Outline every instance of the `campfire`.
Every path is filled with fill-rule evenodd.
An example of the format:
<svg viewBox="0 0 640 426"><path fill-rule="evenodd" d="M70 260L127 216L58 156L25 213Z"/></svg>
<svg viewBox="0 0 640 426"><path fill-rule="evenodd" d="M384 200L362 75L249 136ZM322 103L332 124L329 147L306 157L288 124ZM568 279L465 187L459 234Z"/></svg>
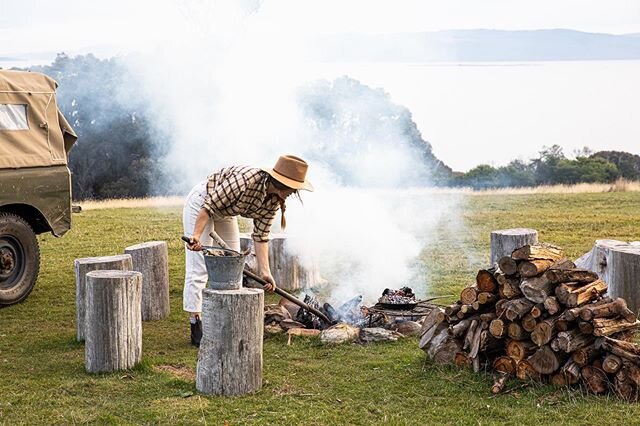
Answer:
<svg viewBox="0 0 640 426"><path fill-rule="evenodd" d="M500 393L509 377L547 381L558 386L584 385L586 389L595 394L612 393L626 400L637 402L640 388L640 346L632 343L635 331L640 327L640 323L622 298L612 299L606 295L608 287L594 272L577 268L573 262L564 258L562 249L545 243L525 246L514 251L512 255L500 259L496 268L478 271L475 284L462 290L459 301L443 309L435 309L424 321L421 332L420 347L438 363L451 363L472 368L476 372L481 370L494 371L495 377L492 393Z"/></svg>
<svg viewBox="0 0 640 426"><path fill-rule="evenodd" d="M306 294L303 301L308 305L318 310L329 318L331 323L327 323L311 312L294 304L283 298L278 304L265 305L264 330L269 334L288 333L291 339L291 335L319 335L322 343L333 343L383 341L394 341L403 336L419 334L421 321L436 307L427 301L417 301L411 288L405 287L397 290L385 289L376 305L364 306L362 296L356 296L336 307L328 303L322 303L314 296Z"/></svg>

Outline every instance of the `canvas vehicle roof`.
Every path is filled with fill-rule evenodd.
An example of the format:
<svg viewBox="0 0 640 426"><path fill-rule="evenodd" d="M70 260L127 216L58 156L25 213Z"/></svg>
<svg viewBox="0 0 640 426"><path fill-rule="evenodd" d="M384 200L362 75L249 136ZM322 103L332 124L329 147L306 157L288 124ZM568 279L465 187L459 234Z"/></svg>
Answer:
<svg viewBox="0 0 640 426"><path fill-rule="evenodd" d="M74 131L57 107L55 96L57 84L53 79L45 75L33 72L0 70L0 169L7 168L40 167L54 165L67 164L68 154L77 138Z"/></svg>

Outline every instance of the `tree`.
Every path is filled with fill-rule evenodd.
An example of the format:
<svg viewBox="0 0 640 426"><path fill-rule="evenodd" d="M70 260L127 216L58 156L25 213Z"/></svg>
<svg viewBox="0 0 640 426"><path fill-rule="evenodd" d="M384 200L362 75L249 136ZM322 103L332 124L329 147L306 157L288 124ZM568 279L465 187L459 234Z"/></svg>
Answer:
<svg viewBox="0 0 640 426"><path fill-rule="evenodd" d="M70 153L69 167L73 175L73 199L140 197L148 196L158 189L164 177L158 164L166 153L167 139L155 131L148 118L149 104L138 88L140 84L132 80L124 65L116 59L101 60L90 54L71 58L62 52L50 66L33 67L32 70L42 72L54 78L60 85L57 96L58 105L78 135L78 141Z"/></svg>
<svg viewBox="0 0 640 426"><path fill-rule="evenodd" d="M310 157L315 161L322 163L340 177L343 184L358 186L381 186L447 184L452 171L433 154L431 145L423 139L407 108L393 103L387 93L380 89L373 89L349 77L342 77L332 81L320 81L299 89L298 103L311 130L313 147Z"/></svg>
<svg viewBox="0 0 640 426"><path fill-rule="evenodd" d="M614 151L601 151L591 155L591 158L602 158L616 165L620 173L620 176L629 180L640 180L640 156L626 152Z"/></svg>

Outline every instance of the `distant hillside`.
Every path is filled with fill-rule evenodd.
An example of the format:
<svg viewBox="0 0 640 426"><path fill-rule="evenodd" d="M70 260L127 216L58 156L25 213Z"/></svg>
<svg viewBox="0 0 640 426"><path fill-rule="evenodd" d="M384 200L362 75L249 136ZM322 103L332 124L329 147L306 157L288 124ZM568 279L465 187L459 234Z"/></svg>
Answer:
<svg viewBox="0 0 640 426"><path fill-rule="evenodd" d="M355 34L348 34L325 36L316 40L314 48L309 50L315 59L352 62L369 61L396 61L419 62L442 61L477 62L504 61L550 61L573 60L627 60L640 59L640 33L621 35L590 33L564 29L517 31L475 29L473 30L452 30L433 32L373 35Z"/></svg>
<svg viewBox="0 0 640 426"><path fill-rule="evenodd" d="M431 144L423 138L408 108L392 102L388 94L381 89L375 89L348 77L341 77L332 81L319 80L298 90L298 102L312 136L313 146L309 156L315 161L323 164L341 179L341 183L351 186L372 186L383 187L416 186L447 183L451 176L452 170L433 154Z"/></svg>

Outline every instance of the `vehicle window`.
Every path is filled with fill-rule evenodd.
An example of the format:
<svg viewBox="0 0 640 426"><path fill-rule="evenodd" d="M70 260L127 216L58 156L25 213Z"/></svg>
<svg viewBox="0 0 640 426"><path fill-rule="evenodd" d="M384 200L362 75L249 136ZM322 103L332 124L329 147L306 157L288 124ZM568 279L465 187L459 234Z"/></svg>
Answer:
<svg viewBox="0 0 640 426"><path fill-rule="evenodd" d="M17 104L0 104L0 131L7 130L28 130L27 109L27 105Z"/></svg>

